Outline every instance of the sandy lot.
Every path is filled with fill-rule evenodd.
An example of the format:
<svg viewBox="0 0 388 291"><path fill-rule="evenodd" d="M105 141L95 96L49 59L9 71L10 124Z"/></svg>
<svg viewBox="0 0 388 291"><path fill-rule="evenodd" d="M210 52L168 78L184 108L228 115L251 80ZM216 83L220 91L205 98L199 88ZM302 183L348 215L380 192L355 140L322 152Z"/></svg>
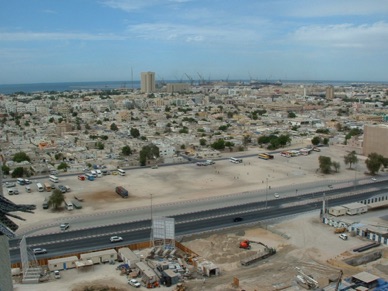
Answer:
<svg viewBox="0 0 388 291"><path fill-rule="evenodd" d="M78 181L76 177L61 178L60 184L70 185L72 192L65 195L75 195L86 199L82 210L54 212L41 209L41 201L50 194L42 192L24 193L17 196L5 196L16 203L37 204L38 208L35 214L21 214L28 220L20 223L19 235L41 225L57 225L61 219L120 209L127 207L148 207L150 194L153 194L153 203L158 204L198 199L266 188L266 178L273 191L282 186L313 182L332 183L333 180L350 180L363 177L365 170L364 160L360 160L357 172L347 169L343 162L343 156L347 153L340 148L323 148L321 152L289 159L276 155L274 160L268 161L261 160L256 157L244 158L243 164L233 164L227 161L217 161L214 166L200 167L193 164L128 171L125 177L111 175L100 178L93 182L85 181ZM351 238L347 241L340 240L331 227L323 225L319 222L318 213L310 213L299 217L294 217L272 222L268 225L259 225L196 237L185 238L184 243L198 254L220 266L222 274L220 277L207 279L204 284L202 278L186 283L190 290L301 290L295 282L296 267L300 267L319 281L326 282L328 277L338 276L340 267L346 274L357 273L362 269L341 264L342 259L349 255L353 247L365 244L357 238ZM131 290L125 279L115 271L115 266L97 265L92 272L78 274L76 270L63 271L63 279L43 284L46 289L69 290L98 281L102 283L113 282L117 290ZM277 254L257 264L247 267L242 267L239 262L243 258L255 250L255 246L249 251L238 248L238 242L245 238L262 242L277 249ZM332 160L342 163L340 173L325 176L317 173L319 155L331 156ZM121 185L130 191L130 198L124 200L113 192L116 185ZM387 265L386 260L363 266L368 270L381 270L376 265ZM15 290L43 290L17 284ZM240 288L231 285L234 276L240 278ZM388 276L387 271L375 275ZM259 149L252 149L249 153L257 153Z"/></svg>

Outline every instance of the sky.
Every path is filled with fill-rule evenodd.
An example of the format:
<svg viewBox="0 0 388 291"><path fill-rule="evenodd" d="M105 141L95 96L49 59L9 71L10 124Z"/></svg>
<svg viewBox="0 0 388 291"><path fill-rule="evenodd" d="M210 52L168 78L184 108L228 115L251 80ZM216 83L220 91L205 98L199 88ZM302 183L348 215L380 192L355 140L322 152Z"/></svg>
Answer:
<svg viewBox="0 0 388 291"><path fill-rule="evenodd" d="M238 0L36 0L1 0L0 19L0 84L139 80L141 71L154 71L158 80L184 81L204 79L217 80L311 80L388 81L388 0Z"/></svg>

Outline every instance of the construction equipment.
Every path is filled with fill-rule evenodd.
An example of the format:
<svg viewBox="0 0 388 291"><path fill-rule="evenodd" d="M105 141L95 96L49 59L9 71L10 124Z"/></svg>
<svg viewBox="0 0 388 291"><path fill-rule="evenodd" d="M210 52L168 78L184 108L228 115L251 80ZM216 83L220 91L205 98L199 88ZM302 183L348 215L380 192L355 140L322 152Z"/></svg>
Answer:
<svg viewBox="0 0 388 291"><path fill-rule="evenodd" d="M338 291L339 289L339 285L340 285L343 274L343 272L344 271L340 270L340 273L336 283L335 291Z"/></svg>
<svg viewBox="0 0 388 291"><path fill-rule="evenodd" d="M245 259L240 261L241 265L246 266L247 266L256 262L267 258L275 254L276 254L276 249L268 246L261 242L252 241L246 240L240 242L240 248L249 249L251 248L250 244L254 243L262 245L265 249L264 252L259 252Z"/></svg>
<svg viewBox="0 0 388 291"><path fill-rule="evenodd" d="M306 287L309 289L317 289L319 286L318 282L311 277L312 276L307 275L298 267L296 267L297 272L298 270L298 276L297 274L296 279L297 283L298 283L304 287Z"/></svg>

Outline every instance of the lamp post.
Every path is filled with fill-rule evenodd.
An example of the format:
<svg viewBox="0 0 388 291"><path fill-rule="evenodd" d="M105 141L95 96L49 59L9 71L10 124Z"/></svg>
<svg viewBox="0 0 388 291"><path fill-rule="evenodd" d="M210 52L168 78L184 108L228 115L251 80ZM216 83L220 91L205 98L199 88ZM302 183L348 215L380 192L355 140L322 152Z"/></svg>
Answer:
<svg viewBox="0 0 388 291"><path fill-rule="evenodd" d="M153 231L153 215L152 200L153 194L150 194L150 211L151 227L150 225L151 230L150 235L150 246L152 247L154 246Z"/></svg>
<svg viewBox="0 0 388 291"><path fill-rule="evenodd" d="M266 178L266 199L265 208L267 208L268 194L268 178Z"/></svg>

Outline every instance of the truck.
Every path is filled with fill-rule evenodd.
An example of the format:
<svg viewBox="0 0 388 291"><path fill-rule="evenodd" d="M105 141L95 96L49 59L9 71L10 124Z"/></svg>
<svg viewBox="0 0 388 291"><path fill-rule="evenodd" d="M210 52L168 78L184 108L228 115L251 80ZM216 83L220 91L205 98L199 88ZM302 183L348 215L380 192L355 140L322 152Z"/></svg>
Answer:
<svg viewBox="0 0 388 291"><path fill-rule="evenodd" d="M128 192L125 188L121 186L117 186L116 189L116 193L120 195L120 196L124 198L128 198Z"/></svg>

